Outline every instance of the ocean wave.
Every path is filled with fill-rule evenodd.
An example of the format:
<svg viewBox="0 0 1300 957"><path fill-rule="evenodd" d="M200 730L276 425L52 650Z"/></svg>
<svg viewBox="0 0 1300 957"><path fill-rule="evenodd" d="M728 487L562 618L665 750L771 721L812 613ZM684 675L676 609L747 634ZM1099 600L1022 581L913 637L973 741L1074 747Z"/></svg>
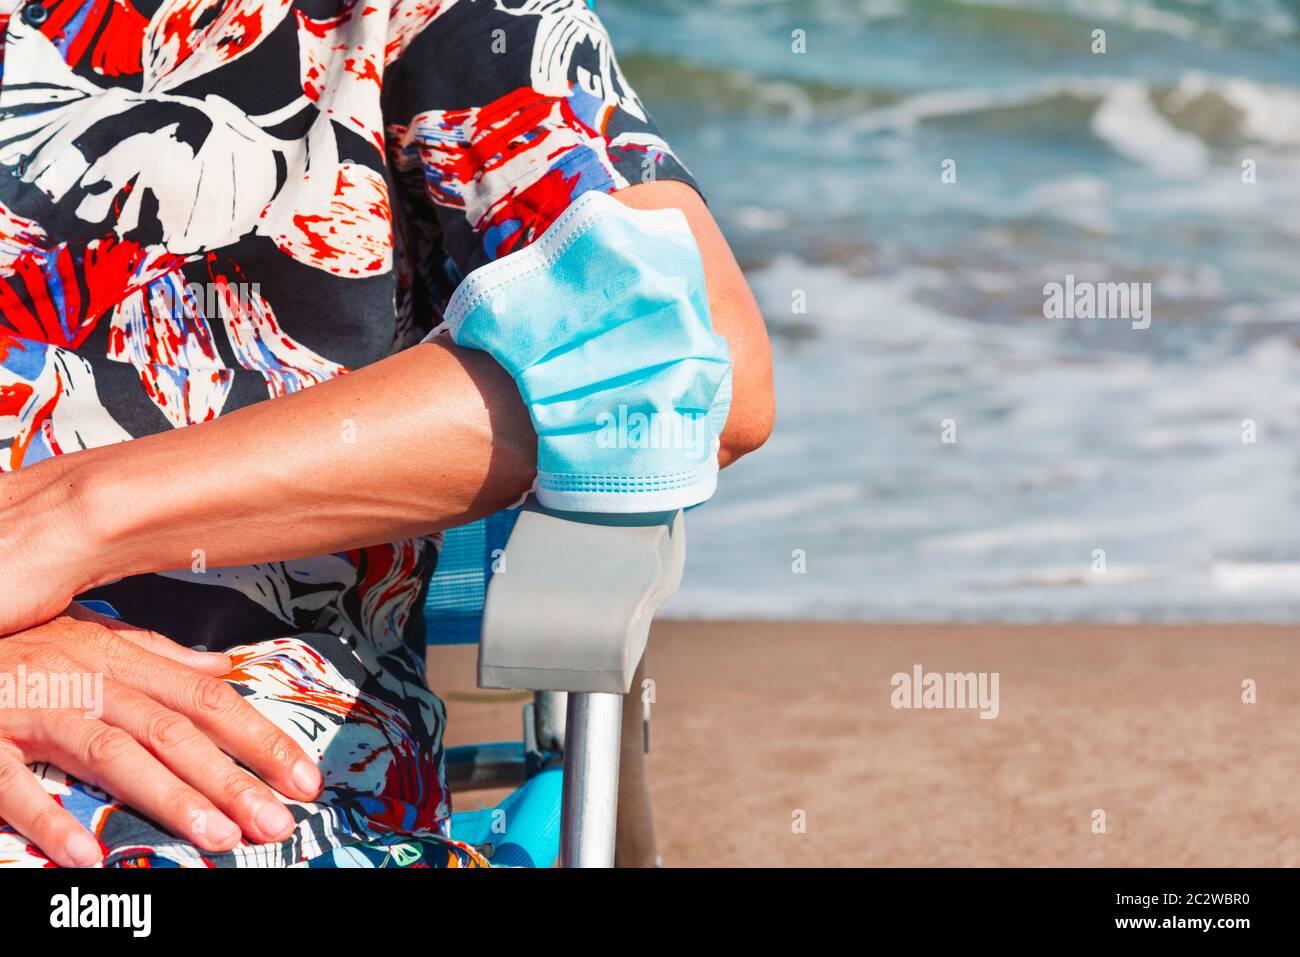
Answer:
<svg viewBox="0 0 1300 957"><path fill-rule="evenodd" d="M1252 592L1274 592L1293 596L1300 593L1300 561L1290 562L1218 562L1211 568L1211 578L1216 587L1225 592L1236 594Z"/></svg>
<svg viewBox="0 0 1300 957"><path fill-rule="evenodd" d="M815 26L873 25L911 19L941 29L956 21L967 28L1001 32L1025 22L1038 32L1048 32L1052 23L1085 23L1163 35L1178 39L1220 42L1263 33L1286 38L1300 32L1300 17L1294 7L1280 0L638 0L638 5L673 16L713 16L726 19L749 17L771 22L799 22Z"/></svg>
<svg viewBox="0 0 1300 957"><path fill-rule="evenodd" d="M633 68L659 77L646 86L653 103L688 96L708 113L751 115L802 125L832 123L853 134L910 133L922 127L977 120L994 132L1032 125L1042 128L1087 128L1121 154L1158 169L1182 172L1204 168L1211 148L1230 148L1249 143L1288 148L1300 146L1300 88L1254 81L1244 77L1185 70L1174 82L1164 83L1123 76L1062 75L1008 85L938 89L911 93L896 88L855 86L784 75L776 77L733 68L661 63L651 67L646 58L636 58Z"/></svg>
<svg viewBox="0 0 1300 957"><path fill-rule="evenodd" d="M691 514L690 570L674 615L891 620L1293 620L1300 616L1300 528L1291 522L1300 485L1293 452L1300 439L1300 349L1284 334L1182 348L1175 359L1141 351L1143 332L1125 332L1130 348L1099 352L1051 321L1005 324L972 321L924 303L924 291L944 276L927 269L885 277L783 257L749 276L766 314L789 313L792 289L804 289L815 337L775 343L780 417L770 444L728 476L714 500ZM957 441L945 446L940 430L951 421Z"/></svg>
<svg viewBox="0 0 1300 957"><path fill-rule="evenodd" d="M1141 82L1122 83L1105 95L1092 118L1091 131L1122 156L1148 166L1157 172L1168 175L1192 175L1204 171L1209 165L1209 149L1196 135L1176 128L1159 113L1147 88Z"/></svg>
<svg viewBox="0 0 1300 957"><path fill-rule="evenodd" d="M1208 148L1249 142L1288 147L1300 145L1300 89L1257 83L1244 78L1188 71L1174 84L1158 84L1136 79L1112 77L1058 77L1007 88L967 88L926 92L856 114L848 123L857 131L906 131L928 123L979 118L991 126L1003 127L1019 113L1051 118L1052 124L1083 123L1119 152L1157 166L1171 161L1199 168L1205 164ZM879 101L888 97L884 91L865 91Z"/></svg>
<svg viewBox="0 0 1300 957"><path fill-rule="evenodd" d="M988 10L1030 11L1045 15L1070 18L1102 26L1119 25L1135 31L1162 34L1179 39L1222 43L1236 37L1258 36L1260 32L1278 37L1288 37L1300 31L1300 21L1295 12L1275 0L950 0L950 2Z"/></svg>

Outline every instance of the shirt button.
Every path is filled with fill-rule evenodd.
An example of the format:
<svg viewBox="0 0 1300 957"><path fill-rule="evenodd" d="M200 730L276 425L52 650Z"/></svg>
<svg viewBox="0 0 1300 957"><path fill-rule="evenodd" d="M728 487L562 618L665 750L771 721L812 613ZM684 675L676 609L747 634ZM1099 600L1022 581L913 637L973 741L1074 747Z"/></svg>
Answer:
<svg viewBox="0 0 1300 957"><path fill-rule="evenodd" d="M46 7L38 3L30 3L23 8L22 15L25 22L31 26L35 27L39 27L48 19L49 13Z"/></svg>

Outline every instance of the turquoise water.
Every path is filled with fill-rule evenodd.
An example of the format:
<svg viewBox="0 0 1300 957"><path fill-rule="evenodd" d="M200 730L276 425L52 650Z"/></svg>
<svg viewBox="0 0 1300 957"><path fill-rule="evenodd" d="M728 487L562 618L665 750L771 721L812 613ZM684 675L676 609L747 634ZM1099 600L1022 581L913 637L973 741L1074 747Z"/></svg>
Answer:
<svg viewBox="0 0 1300 957"><path fill-rule="evenodd" d="M678 615L908 619L1300 620L1300 3L1244 0L1121 3L1104 0L923 0L600 0L625 71L702 184L760 298L776 347L780 424L769 446L726 476L717 498L691 515L688 582L670 609ZM1144 331L1119 320L1045 320L1043 287L1070 274L1091 281L1151 282L1152 324ZM1091 53L1093 30L1105 30L1106 53ZM793 30L804 30L807 53L791 52ZM795 549L806 554L806 574L791 572ZM940 181L944 161L955 161L956 183ZM955 421L956 443L940 442L946 419ZM806 297L806 313L791 308L798 290ZM1249 418L1257 441L1241 441ZM1247 159L1257 181L1241 182Z"/></svg>

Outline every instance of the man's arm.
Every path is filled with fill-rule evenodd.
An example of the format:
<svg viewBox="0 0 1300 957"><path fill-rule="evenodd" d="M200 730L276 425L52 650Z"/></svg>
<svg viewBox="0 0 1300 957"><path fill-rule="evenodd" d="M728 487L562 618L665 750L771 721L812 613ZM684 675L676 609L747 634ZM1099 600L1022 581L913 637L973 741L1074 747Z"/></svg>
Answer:
<svg viewBox="0 0 1300 957"><path fill-rule="evenodd" d="M537 437L512 380L488 355L441 341L419 345L353 373L285 397L237 410L211 422L62 457L4 477L0 485L0 592L14 597L0 608L0 635L47 620L80 591L127 575L189 566L200 548L208 565L218 567L309 556L414 536L481 518L512 503L532 485ZM728 341L733 363L733 405L720 443L723 466L763 444L772 428L774 406L769 345L757 307L724 237L696 192L684 184L666 182L636 186L615 195L633 207L680 207L688 218L703 257L714 329Z"/></svg>

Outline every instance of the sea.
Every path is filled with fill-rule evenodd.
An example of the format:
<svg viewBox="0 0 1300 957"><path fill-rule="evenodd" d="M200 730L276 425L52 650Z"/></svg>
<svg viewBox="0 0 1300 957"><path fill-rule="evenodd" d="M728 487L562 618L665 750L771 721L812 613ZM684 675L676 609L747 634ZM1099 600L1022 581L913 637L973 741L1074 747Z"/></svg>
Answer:
<svg viewBox="0 0 1300 957"><path fill-rule="evenodd" d="M702 188L757 293L774 347L779 421L768 445L724 473L716 497L689 513L687 579L665 612L677 617L910 621L1300 621L1300 3L1262 0L598 0L624 72ZM1148 325L1120 316L1045 317L1046 288L1069 282L1122 283L1149 293Z"/></svg>

